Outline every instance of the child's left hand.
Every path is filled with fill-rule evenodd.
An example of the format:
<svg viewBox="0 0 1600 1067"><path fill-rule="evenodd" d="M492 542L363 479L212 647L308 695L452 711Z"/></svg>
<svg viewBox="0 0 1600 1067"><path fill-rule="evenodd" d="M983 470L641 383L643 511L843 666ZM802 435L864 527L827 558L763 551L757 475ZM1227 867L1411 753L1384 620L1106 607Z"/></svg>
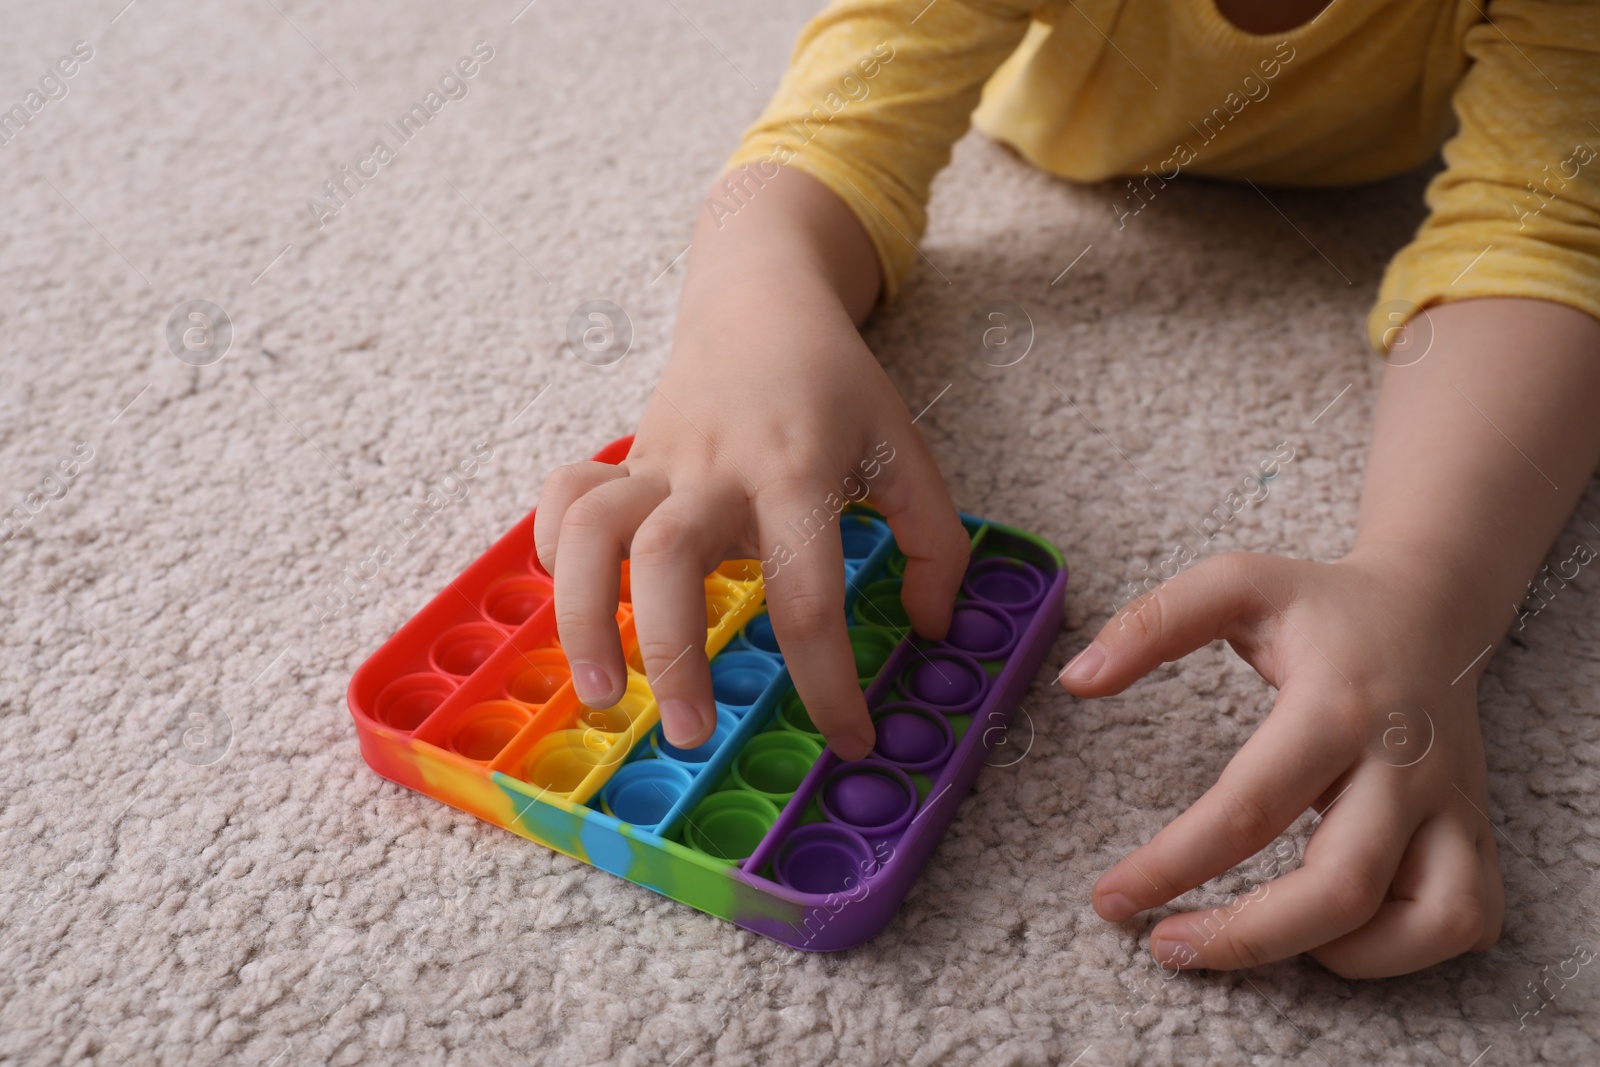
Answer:
<svg viewBox="0 0 1600 1067"><path fill-rule="evenodd" d="M1160 905L1220 874L1265 848L1310 806L1322 813L1299 868L1252 890L1227 907L1168 916L1151 931L1151 952L1163 967L1227 969L1259 965L1307 952L1342 977L1377 977L1403 974L1495 943L1505 904L1493 832L1487 820L1486 771L1475 696L1476 681L1488 661L1461 647L1460 605L1451 604L1449 575L1436 563L1389 553L1353 554L1331 565L1240 552L1207 560L1125 608L1063 672L1062 684L1080 698L1116 694L1153 669L1221 637L1279 692L1271 714L1194 806L1101 877L1093 892L1097 912L1115 922Z"/></svg>

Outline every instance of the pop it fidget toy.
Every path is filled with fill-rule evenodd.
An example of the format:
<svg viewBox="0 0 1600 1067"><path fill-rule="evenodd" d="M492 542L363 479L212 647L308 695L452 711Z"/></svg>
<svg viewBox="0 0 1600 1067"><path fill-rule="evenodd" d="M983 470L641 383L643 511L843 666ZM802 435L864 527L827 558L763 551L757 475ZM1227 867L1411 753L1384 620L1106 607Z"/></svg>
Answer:
<svg viewBox="0 0 1600 1067"><path fill-rule="evenodd" d="M861 943L885 928L941 837L1059 630L1068 571L1055 547L1025 532L963 515L974 549L946 640L928 641L911 633L898 595L905 562L882 518L853 506L836 519L845 554L849 635L878 740L870 756L844 763L827 750L793 688L764 608L760 566L754 561L727 562L706 578L707 634L718 724L709 742L685 751L666 742L638 654L625 563L617 617L630 667L625 696L614 708L593 709L577 701L556 632L551 582L534 555L531 512L414 617L356 671L347 696L366 762L381 775L499 826L694 907L796 948L833 951ZM631 437L602 449L595 459L615 463L626 456Z"/></svg>

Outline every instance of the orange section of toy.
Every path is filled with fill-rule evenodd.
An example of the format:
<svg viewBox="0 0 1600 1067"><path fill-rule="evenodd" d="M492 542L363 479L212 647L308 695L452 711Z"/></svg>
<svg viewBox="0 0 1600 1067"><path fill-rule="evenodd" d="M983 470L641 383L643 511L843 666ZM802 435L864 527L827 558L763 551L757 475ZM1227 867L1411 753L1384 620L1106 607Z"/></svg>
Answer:
<svg viewBox="0 0 1600 1067"><path fill-rule="evenodd" d="M656 701L645 680L634 626L628 563L622 563L617 621L629 670L624 698L611 708L589 708L577 699L555 627L553 583L533 552L531 514L404 626L353 678L350 705L367 729L405 744L426 746L462 773L486 776L497 770L555 796L581 803L593 795L659 719ZM719 650L764 602L758 565L752 560L725 563L706 578L707 654Z"/></svg>

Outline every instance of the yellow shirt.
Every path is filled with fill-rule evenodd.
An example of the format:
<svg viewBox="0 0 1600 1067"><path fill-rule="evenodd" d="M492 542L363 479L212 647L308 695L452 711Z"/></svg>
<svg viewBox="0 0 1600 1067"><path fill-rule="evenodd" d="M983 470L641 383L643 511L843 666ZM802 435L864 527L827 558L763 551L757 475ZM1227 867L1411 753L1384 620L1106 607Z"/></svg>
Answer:
<svg viewBox="0 0 1600 1067"><path fill-rule="evenodd" d="M1383 351L1387 333L1420 307L1474 296L1524 296L1560 302L1600 317L1600 5L1591 0L1495 0L1485 12L1481 0L1334 0L1314 21L1282 34L1256 35L1236 29L1206 0L836 0L803 30L779 90L731 158L729 166L754 165L755 181L781 163L811 174L840 196L863 224L882 262L885 304L892 301L916 258L931 181L971 122L1048 171L1083 183L1131 176L1136 198L1185 173L1273 185L1338 185L1379 179L1421 165L1443 146L1446 167L1427 187L1429 217L1389 265L1368 327L1370 343ZM740 193L735 190L711 210L736 212Z"/></svg>

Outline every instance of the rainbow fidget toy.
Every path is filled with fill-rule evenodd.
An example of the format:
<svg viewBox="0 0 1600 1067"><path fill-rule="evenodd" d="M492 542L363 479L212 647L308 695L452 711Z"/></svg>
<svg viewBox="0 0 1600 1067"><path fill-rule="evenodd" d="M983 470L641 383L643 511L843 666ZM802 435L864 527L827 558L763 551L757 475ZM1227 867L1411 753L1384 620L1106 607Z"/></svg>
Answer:
<svg viewBox="0 0 1600 1067"><path fill-rule="evenodd" d="M898 596L904 562L883 519L854 505L837 517L849 585L846 606L859 677L876 726L877 746L866 759L847 764L827 750L795 693L765 612L759 566L754 560L725 563L706 579L707 637L718 723L711 740L683 751L665 742L637 652L625 563L618 622L630 667L625 697L611 709L590 709L577 701L555 628L552 583L534 555L531 512L402 627L353 676L347 697L366 762L381 775L506 829L797 949L836 950L858 945L885 928L933 850L1038 669L1061 622L1067 571L1058 549L1022 531L964 516L974 548L949 635L937 643L912 634ZM596 460L619 463L632 443L627 437L600 451Z"/></svg>

